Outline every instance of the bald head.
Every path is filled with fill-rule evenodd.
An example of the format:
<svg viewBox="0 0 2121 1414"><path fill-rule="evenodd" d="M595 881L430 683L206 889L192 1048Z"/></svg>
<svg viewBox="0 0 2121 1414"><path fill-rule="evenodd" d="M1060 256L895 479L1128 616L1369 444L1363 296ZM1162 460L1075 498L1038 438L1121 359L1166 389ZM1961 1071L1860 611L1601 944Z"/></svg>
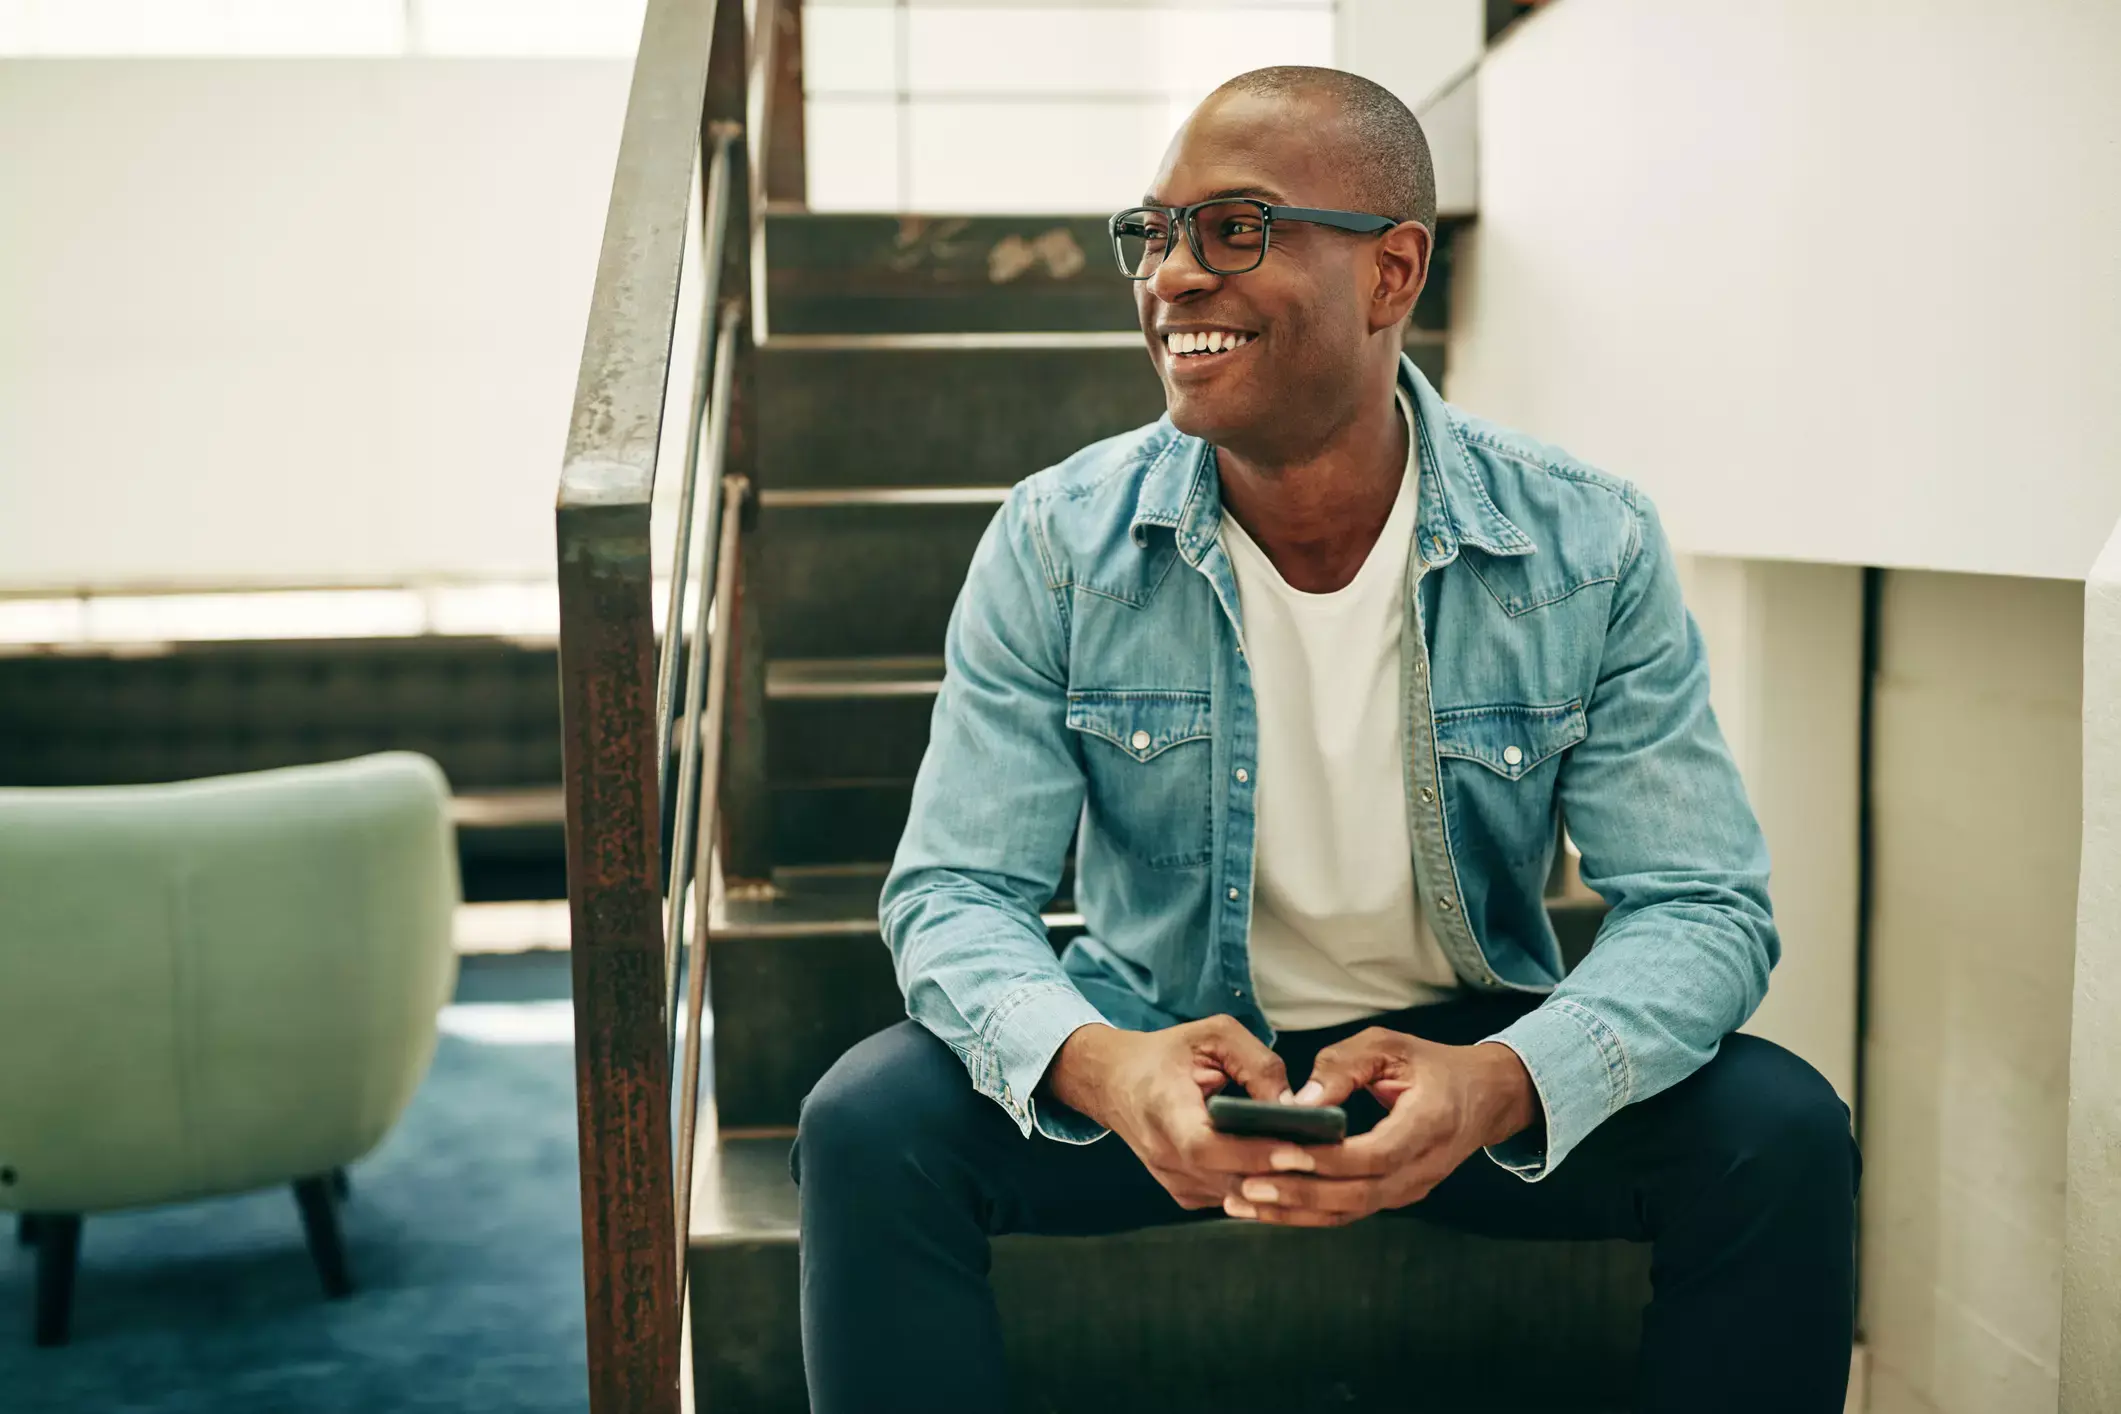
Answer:
<svg viewBox="0 0 2121 1414"><path fill-rule="evenodd" d="M1418 222L1433 232L1436 224L1435 182L1429 146L1417 118L1394 94L1372 81L1342 70L1305 66L1275 66L1243 73L1220 86L1204 106L1223 96L1241 94L1255 98L1292 100L1321 108L1338 120L1319 132L1319 159L1332 169L1335 180L1365 212Z"/></svg>

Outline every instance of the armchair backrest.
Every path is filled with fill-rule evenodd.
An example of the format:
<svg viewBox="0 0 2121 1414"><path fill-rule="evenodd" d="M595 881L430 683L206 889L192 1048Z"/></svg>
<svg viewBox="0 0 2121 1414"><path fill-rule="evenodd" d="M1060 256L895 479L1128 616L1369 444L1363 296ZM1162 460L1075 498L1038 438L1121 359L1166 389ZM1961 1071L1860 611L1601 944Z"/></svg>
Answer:
<svg viewBox="0 0 2121 1414"><path fill-rule="evenodd" d="M163 785L0 790L0 1209L76 1213L234 1192L330 1171L373 1148L397 1118L433 1057L436 1015L454 987L453 911L460 895L446 780L431 759L398 751L337 762Z"/></svg>

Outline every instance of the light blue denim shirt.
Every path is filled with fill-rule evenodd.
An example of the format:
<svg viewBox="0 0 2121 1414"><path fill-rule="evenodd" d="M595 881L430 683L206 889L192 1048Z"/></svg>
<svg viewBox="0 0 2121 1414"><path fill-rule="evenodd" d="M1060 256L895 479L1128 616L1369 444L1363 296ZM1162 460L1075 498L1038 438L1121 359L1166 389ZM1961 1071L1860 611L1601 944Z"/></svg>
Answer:
<svg viewBox="0 0 2121 1414"><path fill-rule="evenodd" d="M1711 709L1705 655L1653 506L1631 485L1446 404L1405 360L1400 375L1417 408L1420 484L1402 652L1406 794L1416 880L1425 917L1466 988L1539 994L1543 1003L1495 1036L1523 1058L1543 1105L1544 1125L1488 1152L1527 1180L1549 1173L1602 1119L1694 1072L1759 1005L1780 947L1768 900L1766 845ZM945 1041L1024 1132L1087 1143L1103 1132L1079 1113L1033 1094L1060 1043L1085 1022L1148 1030L1225 1012L1271 1043L1248 969L1259 733L1235 582L1219 541L1220 485L1211 448L1164 421L1093 445L1016 486L981 541L948 628L945 672L905 834L881 898L881 921L911 1016ZM1581 854L1581 876L1611 907L1589 954L1566 978L1543 898L1562 818ZM1057 956L1040 921L1080 823L1074 896L1087 930Z"/></svg>

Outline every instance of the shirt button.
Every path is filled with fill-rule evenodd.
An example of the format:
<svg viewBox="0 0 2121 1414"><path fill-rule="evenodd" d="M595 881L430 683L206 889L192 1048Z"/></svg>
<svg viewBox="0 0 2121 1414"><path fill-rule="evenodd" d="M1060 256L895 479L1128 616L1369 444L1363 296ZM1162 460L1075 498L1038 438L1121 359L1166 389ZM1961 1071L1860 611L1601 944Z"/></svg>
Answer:
<svg viewBox="0 0 2121 1414"><path fill-rule="evenodd" d="M1136 751L1146 750L1151 742L1151 737L1146 731L1138 730L1131 736L1131 745Z"/></svg>
<svg viewBox="0 0 2121 1414"><path fill-rule="evenodd" d="M1419 797L1424 804L1429 804L1433 803L1435 798L1433 790L1425 786L1419 789Z"/></svg>
<svg viewBox="0 0 2121 1414"><path fill-rule="evenodd" d="M1227 892L1227 897L1232 901L1237 900L1240 895L1239 890L1235 887L1230 887Z"/></svg>
<svg viewBox="0 0 2121 1414"><path fill-rule="evenodd" d="M1503 753L1503 759L1505 763L1514 766L1520 763L1523 758L1523 753L1519 747L1512 745L1506 748Z"/></svg>
<svg viewBox="0 0 2121 1414"><path fill-rule="evenodd" d="M1439 898L1438 905L1441 910L1447 913L1453 911L1455 906L1452 898L1448 895L1444 895Z"/></svg>
<svg viewBox="0 0 2121 1414"><path fill-rule="evenodd" d="M1247 770L1241 767L1235 771L1235 779L1241 784L1248 782L1249 778Z"/></svg>

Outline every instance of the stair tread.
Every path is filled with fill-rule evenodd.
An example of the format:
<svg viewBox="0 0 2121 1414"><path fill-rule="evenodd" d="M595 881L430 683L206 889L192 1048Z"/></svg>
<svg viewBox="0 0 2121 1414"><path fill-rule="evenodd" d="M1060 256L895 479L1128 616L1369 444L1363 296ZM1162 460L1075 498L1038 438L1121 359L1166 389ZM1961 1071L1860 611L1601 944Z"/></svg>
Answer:
<svg viewBox="0 0 2121 1414"><path fill-rule="evenodd" d="M813 937L825 933L874 934L878 929L877 905L888 864L810 869L777 870L772 898L722 898L717 901L714 932L725 938ZM1079 927L1082 921L1066 899L1054 901L1041 915L1049 929Z"/></svg>
<svg viewBox="0 0 2121 1414"><path fill-rule="evenodd" d="M560 786L461 791L453 795L449 804L452 822L459 828L501 828L561 824L565 821L565 790Z"/></svg>
<svg viewBox="0 0 2121 1414"><path fill-rule="evenodd" d="M800 697L833 698L932 695L939 689L944 671L944 659L938 655L898 657L865 657L772 660L767 664L767 697L783 699Z"/></svg>
<svg viewBox="0 0 2121 1414"><path fill-rule="evenodd" d="M698 1246L741 1240L796 1240L798 1224L797 1190L788 1167L793 1134L747 1136L706 1133L696 1156L694 1194L690 1223L690 1244Z"/></svg>
<svg viewBox="0 0 2121 1414"><path fill-rule="evenodd" d="M1510 1241L1390 1217L1324 1233L1269 1227L1215 1217L1093 1237L1001 1236L994 1244L993 1276L1017 1383L1047 1392L1050 1407L1078 1407L1076 1383L1099 1387L1115 1369L1132 1371L1123 1409L1401 1408L1409 1347L1424 1355L1424 1407L1466 1414L1583 1414L1615 1408L1629 1381L1640 1311L1648 1292L1646 1246L1619 1242ZM698 1378L729 1407L800 1409L801 1368L797 1308L800 1208L788 1161L794 1137L722 1135L701 1152L688 1246L696 1329L714 1333L697 1348ZM1500 1368L1491 1356L1536 1329L1550 1344ZM1243 1319L1268 1292L1278 1318L1256 1332ZM1085 1350L1101 1351L1099 1363L1083 1364Z"/></svg>

